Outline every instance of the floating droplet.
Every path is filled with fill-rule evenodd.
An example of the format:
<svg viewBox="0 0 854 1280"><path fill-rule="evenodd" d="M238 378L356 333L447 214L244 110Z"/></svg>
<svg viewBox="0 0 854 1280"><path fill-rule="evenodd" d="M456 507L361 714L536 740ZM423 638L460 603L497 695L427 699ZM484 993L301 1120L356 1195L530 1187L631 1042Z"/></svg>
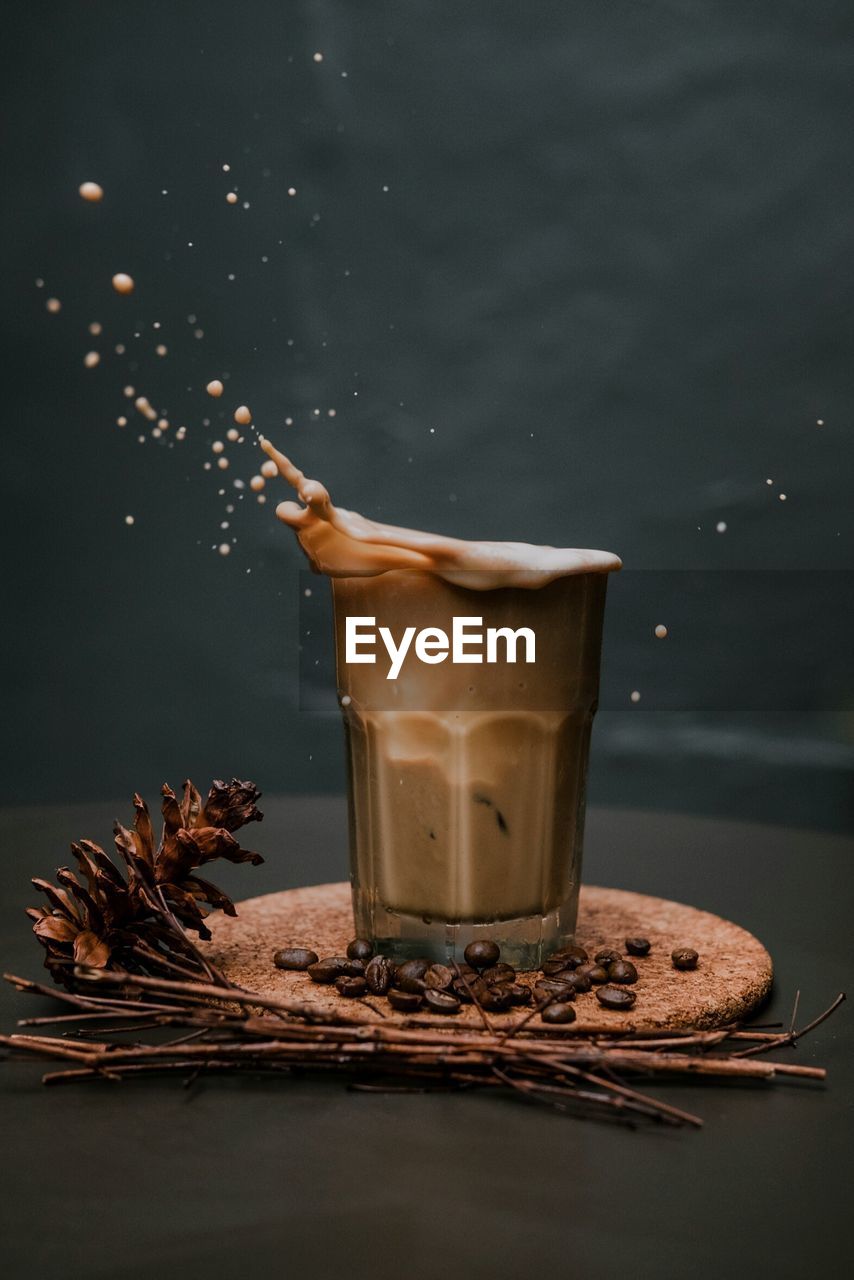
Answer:
<svg viewBox="0 0 854 1280"><path fill-rule="evenodd" d="M101 357L99 352L95 351L89 351L84 358L84 365L88 368L95 368L100 362Z"/></svg>
<svg viewBox="0 0 854 1280"><path fill-rule="evenodd" d="M81 184L79 188L79 194L86 202L100 202L103 197L103 188L98 184L91 181L86 181Z"/></svg>
<svg viewBox="0 0 854 1280"><path fill-rule="evenodd" d="M668 634L668 630L666 626L662 624L658 624L655 628L654 633L657 638L665 638Z"/></svg>
<svg viewBox="0 0 854 1280"><path fill-rule="evenodd" d="M234 411L234 419L238 424L245 425L249 425L252 420L252 415L248 406L242 405Z"/></svg>
<svg viewBox="0 0 854 1280"><path fill-rule="evenodd" d="M115 291L123 295L128 295L133 292L135 286L132 277L126 273L119 272L113 275L112 280L112 285Z"/></svg>

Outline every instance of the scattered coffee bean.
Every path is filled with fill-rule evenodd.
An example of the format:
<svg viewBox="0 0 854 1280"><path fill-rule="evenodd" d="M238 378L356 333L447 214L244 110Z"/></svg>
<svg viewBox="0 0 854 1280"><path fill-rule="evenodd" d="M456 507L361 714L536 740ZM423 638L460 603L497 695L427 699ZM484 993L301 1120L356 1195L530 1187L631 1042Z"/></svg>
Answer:
<svg viewBox="0 0 854 1280"><path fill-rule="evenodd" d="M608 967L608 977L611 982L628 985L635 983L638 978L637 969L631 962L622 959L611 963Z"/></svg>
<svg viewBox="0 0 854 1280"><path fill-rule="evenodd" d="M549 979L542 979L535 984L534 991L539 999L556 997L562 1001L573 1001L577 993L575 987L570 984Z"/></svg>
<svg viewBox="0 0 854 1280"><path fill-rule="evenodd" d="M338 969L338 976L343 976L354 977L363 976L365 971L365 966L364 962L350 958L346 956L334 956L324 959L321 963L335 964Z"/></svg>
<svg viewBox="0 0 854 1280"><path fill-rule="evenodd" d="M511 965L504 963L499 963L483 971L482 976L485 981L492 985L507 982L514 983L516 976L516 971Z"/></svg>
<svg viewBox="0 0 854 1280"><path fill-rule="evenodd" d="M425 988L423 980L429 966L428 961L421 959L408 960L397 966L395 977L395 986L406 992L422 993Z"/></svg>
<svg viewBox="0 0 854 1280"><path fill-rule="evenodd" d="M644 956L648 955L651 945L650 941L643 937L629 937L625 939L625 948L629 955L638 956Z"/></svg>
<svg viewBox="0 0 854 1280"><path fill-rule="evenodd" d="M422 996L416 993L399 990L393 988L388 991L388 1002L395 1010L408 1013L415 1012L422 1007L423 1003Z"/></svg>
<svg viewBox="0 0 854 1280"><path fill-rule="evenodd" d="M460 978L454 980L451 990L463 1003L472 1003L472 996L470 990Z"/></svg>
<svg viewBox="0 0 854 1280"><path fill-rule="evenodd" d="M576 1018L576 1013L571 1004L563 1003L552 1003L541 1010L540 1015L542 1022L549 1024L564 1024L573 1022Z"/></svg>
<svg viewBox="0 0 854 1280"><path fill-rule="evenodd" d="M600 984L608 981L608 976L607 969L603 966L592 962L588 962L578 967L575 972L580 975L587 977L591 983Z"/></svg>
<svg viewBox="0 0 854 1280"><path fill-rule="evenodd" d="M615 986L607 985L597 988L596 993L597 999L604 1008L612 1010L630 1010L636 1002L636 994L622 986Z"/></svg>
<svg viewBox="0 0 854 1280"><path fill-rule="evenodd" d="M334 983L335 988L339 994L344 997L353 998L364 996L367 991L367 983L364 977L355 977L339 976Z"/></svg>
<svg viewBox="0 0 854 1280"><path fill-rule="evenodd" d="M564 963L564 967L575 968L589 959L588 952L582 947L576 944L572 944L555 952L549 958L549 960L561 961Z"/></svg>
<svg viewBox="0 0 854 1280"><path fill-rule="evenodd" d="M568 971L559 977L558 981L570 987L578 994L583 994L590 991L592 983L590 977L581 972L580 968L574 971Z"/></svg>
<svg viewBox="0 0 854 1280"><path fill-rule="evenodd" d="M417 976L416 971L407 969L406 965L402 965L398 970L395 980L395 986L400 990L410 993L423 994L426 988L424 978Z"/></svg>
<svg viewBox="0 0 854 1280"><path fill-rule="evenodd" d="M679 970L694 970L697 966L699 956L696 950L689 948L678 948L673 951L671 955L672 963L675 968Z"/></svg>
<svg viewBox="0 0 854 1280"><path fill-rule="evenodd" d="M321 984L330 984L337 978L342 975L337 960L328 959L314 963L309 966L307 971L312 981Z"/></svg>
<svg viewBox="0 0 854 1280"><path fill-rule="evenodd" d="M465 976L471 979L477 976L477 971L470 965L465 962L461 964L456 964L455 972L462 976Z"/></svg>
<svg viewBox="0 0 854 1280"><path fill-rule="evenodd" d="M522 1006L531 1003L532 997L532 993L531 988L524 984L518 983L507 986L507 988L512 1006Z"/></svg>
<svg viewBox="0 0 854 1280"><path fill-rule="evenodd" d="M390 961L384 956L374 956L366 966L365 976L368 987L374 995L385 995L391 986L393 978L393 967Z"/></svg>
<svg viewBox="0 0 854 1280"><path fill-rule="evenodd" d="M310 965L317 964L319 957L314 951L304 948L292 947L294 948L284 948L275 952L273 962L276 967L286 970L298 970L303 971L308 969Z"/></svg>
<svg viewBox="0 0 854 1280"><path fill-rule="evenodd" d="M542 973L547 976L554 976L560 973L569 972L574 968L566 957L557 958L552 957L542 965Z"/></svg>
<svg viewBox="0 0 854 1280"><path fill-rule="evenodd" d="M621 953L612 949L604 949L595 954L595 962L606 967L612 963L622 959Z"/></svg>
<svg viewBox="0 0 854 1280"><path fill-rule="evenodd" d="M365 939L358 938L349 942L346 951L347 957L353 960L368 961L373 955L373 946L371 942Z"/></svg>
<svg viewBox="0 0 854 1280"><path fill-rule="evenodd" d="M464 957L467 963L476 969L481 970L496 964L500 957L500 947L492 940L482 939L469 943L464 952Z"/></svg>
<svg viewBox="0 0 854 1280"><path fill-rule="evenodd" d="M435 964L429 967L424 975L423 981L429 990L446 991L452 986L455 976L452 970L443 964Z"/></svg>
<svg viewBox="0 0 854 1280"><path fill-rule="evenodd" d="M512 1003L509 985L502 983L487 988L482 995L478 995L479 1002L486 1011L499 1012L509 1008Z"/></svg>
<svg viewBox="0 0 854 1280"><path fill-rule="evenodd" d="M425 1007L438 1014L455 1014L459 1012L461 1005L459 999L449 992L428 987L424 994L423 1000Z"/></svg>

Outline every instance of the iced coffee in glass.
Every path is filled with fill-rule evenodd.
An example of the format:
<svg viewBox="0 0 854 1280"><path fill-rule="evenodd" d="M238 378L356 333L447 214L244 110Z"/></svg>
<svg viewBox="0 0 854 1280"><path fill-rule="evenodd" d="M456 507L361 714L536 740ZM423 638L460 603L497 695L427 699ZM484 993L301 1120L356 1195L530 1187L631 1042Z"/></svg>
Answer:
<svg viewBox="0 0 854 1280"><path fill-rule="evenodd" d="M314 568L331 576L333 591L338 688L347 741L351 874L356 931L388 954L460 959L468 942L486 936L500 943L503 958L518 967L533 967L574 936L579 891L589 740L597 703L602 627L608 573L621 563L608 553L502 543L475 543L379 524L334 506L322 485L308 479L266 441L264 447L305 504L282 503L276 514L294 528Z"/></svg>

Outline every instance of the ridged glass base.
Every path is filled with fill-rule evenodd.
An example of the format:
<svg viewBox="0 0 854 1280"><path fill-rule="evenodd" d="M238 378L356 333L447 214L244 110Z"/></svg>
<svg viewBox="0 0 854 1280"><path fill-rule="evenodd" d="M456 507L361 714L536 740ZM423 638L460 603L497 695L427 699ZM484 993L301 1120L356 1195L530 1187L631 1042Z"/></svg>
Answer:
<svg viewBox="0 0 854 1280"><path fill-rule="evenodd" d="M546 914L483 922L465 921L448 922L403 914L374 902L354 887L353 902L357 933L373 942L376 951L397 959L423 957L434 962L463 961L466 946L474 940L487 939L494 941L501 947L501 960L521 970L538 969L552 952L573 941L577 915L578 891L577 885L570 897L556 909Z"/></svg>

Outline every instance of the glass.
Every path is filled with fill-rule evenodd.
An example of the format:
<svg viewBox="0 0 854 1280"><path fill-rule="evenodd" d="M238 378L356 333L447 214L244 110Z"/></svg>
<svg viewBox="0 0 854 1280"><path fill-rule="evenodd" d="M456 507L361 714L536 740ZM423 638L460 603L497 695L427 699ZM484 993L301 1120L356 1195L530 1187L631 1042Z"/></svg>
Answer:
<svg viewBox="0 0 854 1280"><path fill-rule="evenodd" d="M368 577L333 578L338 685L347 741L351 875L356 931L386 954L460 960L469 941L490 937L500 944L503 958L519 967L537 967L551 951L573 940L580 882L589 738L597 701L607 573L570 574L539 588L500 587L481 591L420 571L405 570ZM371 631L386 626L398 642L405 627L440 628L451 637L454 617L483 620L474 630L529 627L536 636L535 663L526 663L524 641L519 639L516 663L507 662L504 641L497 641L499 662L424 664L410 651L396 680L387 679L389 664L381 641L375 646L375 665L345 662L346 617L375 618Z"/></svg>

